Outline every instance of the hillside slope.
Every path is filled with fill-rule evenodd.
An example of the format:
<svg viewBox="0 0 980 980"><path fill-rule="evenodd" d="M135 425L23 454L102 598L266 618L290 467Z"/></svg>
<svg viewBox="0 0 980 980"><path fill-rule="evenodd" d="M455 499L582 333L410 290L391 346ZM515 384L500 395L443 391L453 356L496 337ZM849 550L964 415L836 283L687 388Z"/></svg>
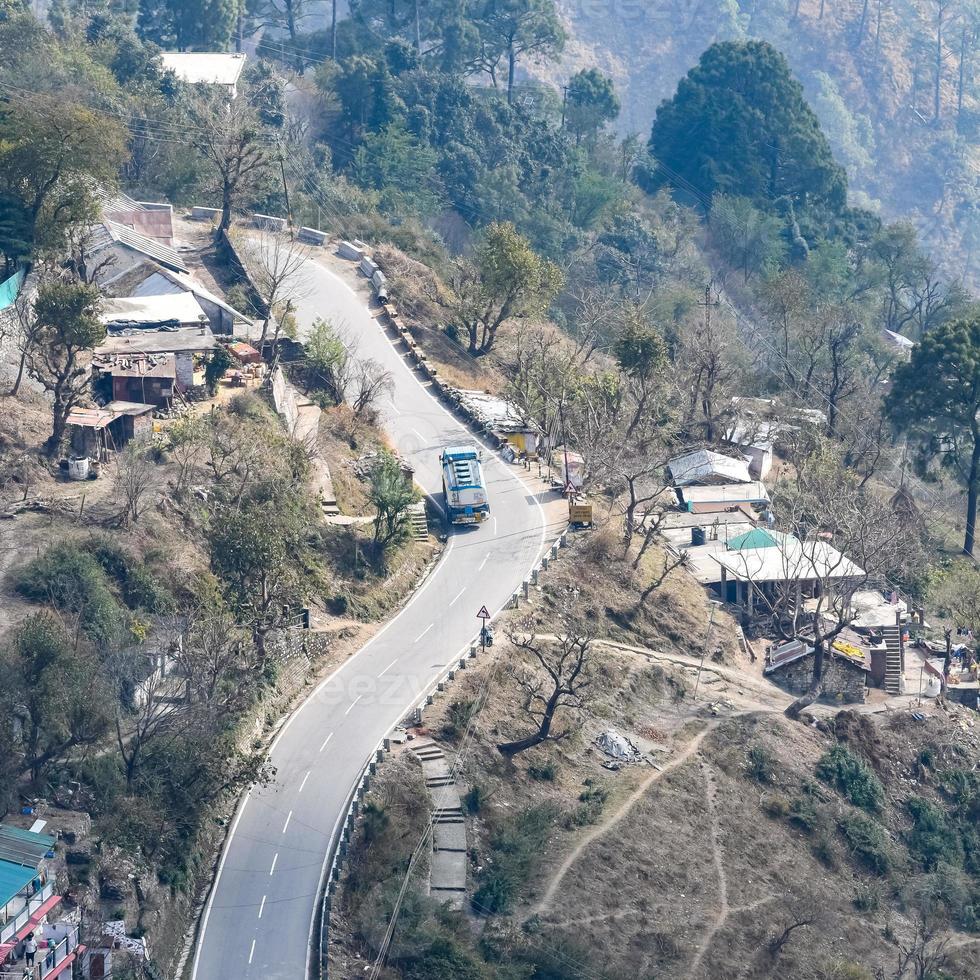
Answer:
<svg viewBox="0 0 980 980"><path fill-rule="evenodd" d="M784 3L725 0L612 0L558 0L571 36L560 66L546 69L551 79L562 81L579 69L597 65L614 78L623 102L620 129L647 137L658 104L673 93L679 80L714 41L753 37L767 40L783 51L800 79L839 160L847 167L853 192L866 201L878 201L885 218L912 218L949 276L962 276L976 286L980 265L975 242L980 231L976 205L980 189L976 143L975 26L966 13L947 6L943 22L943 65L940 78L939 119L935 120L936 3L917 0L892 6L860 0L794 0ZM960 100L960 53L964 54L962 106Z"/></svg>

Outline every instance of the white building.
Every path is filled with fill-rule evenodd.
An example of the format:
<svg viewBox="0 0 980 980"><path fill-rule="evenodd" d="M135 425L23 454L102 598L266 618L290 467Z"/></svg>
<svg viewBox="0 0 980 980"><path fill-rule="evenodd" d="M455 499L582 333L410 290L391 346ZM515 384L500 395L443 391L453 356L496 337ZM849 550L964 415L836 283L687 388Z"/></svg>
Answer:
<svg viewBox="0 0 980 980"><path fill-rule="evenodd" d="M247 57L244 53L200 52L162 52L160 56L164 69L173 71L178 78L189 84L203 84L220 86L226 89L230 98L234 99L237 95L237 85Z"/></svg>

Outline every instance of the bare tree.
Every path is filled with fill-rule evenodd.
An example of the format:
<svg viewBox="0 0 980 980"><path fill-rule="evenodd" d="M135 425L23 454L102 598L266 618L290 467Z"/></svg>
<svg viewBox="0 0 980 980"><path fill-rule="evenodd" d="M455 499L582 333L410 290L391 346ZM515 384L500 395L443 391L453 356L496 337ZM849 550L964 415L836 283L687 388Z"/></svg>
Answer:
<svg viewBox="0 0 980 980"><path fill-rule="evenodd" d="M122 504L116 520L121 526L128 527L138 524L143 514L152 505L154 492L158 483L158 472L155 464L150 456L150 448L147 440L134 440L128 443L122 453L118 455L115 469L114 488Z"/></svg>
<svg viewBox="0 0 980 980"><path fill-rule="evenodd" d="M518 676L518 683L523 693L523 710L535 727L531 734L497 745L498 751L508 759L545 741L558 741L574 733L579 726L570 721L559 729L554 728L559 716L579 711L586 705L590 692L592 677L590 666L591 649L596 632L593 622L579 616L575 610L576 595L569 593L560 600L558 633L553 639L536 636L533 619L524 619L507 637L514 646L528 654L532 665Z"/></svg>
<svg viewBox="0 0 980 980"><path fill-rule="evenodd" d="M296 301L306 295L308 288L304 283L302 273L305 265L311 254L311 248L283 233L263 232L257 235L243 234L234 236L237 249L249 271L265 310L263 326L259 341L261 347L267 340L270 323L274 317L277 322L276 335L278 336L279 324L292 310Z"/></svg>
<svg viewBox="0 0 980 980"><path fill-rule="evenodd" d="M269 148L257 113L247 97L241 97L228 101L224 94L216 92L212 94L197 94L191 103L191 118L194 123L195 146L210 168L221 195L222 214L218 232L227 232L231 224L232 216L242 197L263 173L270 163Z"/></svg>
<svg viewBox="0 0 980 980"><path fill-rule="evenodd" d="M117 655L112 666L122 689L115 720L116 741L126 778L127 790L132 790L149 743L166 736L176 734L182 726L188 709L175 682L158 658L139 649ZM130 705L128 709L123 706L128 701Z"/></svg>
<svg viewBox="0 0 980 980"><path fill-rule="evenodd" d="M392 393L394 385L393 376L375 359L368 358L356 361L355 374L355 381L351 406L356 415L373 415L378 402L383 396Z"/></svg>
<svg viewBox="0 0 980 980"><path fill-rule="evenodd" d="M897 943L898 949L896 970L891 980L905 980L909 978L916 980L926 980L947 975L944 971L949 959L951 936L944 918L920 907L915 917L912 935Z"/></svg>
<svg viewBox="0 0 980 980"><path fill-rule="evenodd" d="M178 466L177 478L174 487L174 493L178 497L184 493L198 471L198 464L203 459L207 445L207 422L199 416L189 415L178 420L168 431L170 452Z"/></svg>
<svg viewBox="0 0 980 980"><path fill-rule="evenodd" d="M667 490L666 463L676 451L678 430L676 406L678 394L669 369L663 340L637 307L624 308L622 325L616 342L617 375L603 370L579 380L570 409L572 442L584 457L587 477L600 487L624 498L623 557L628 556L637 531L649 529L651 538L656 529L647 521L646 513Z"/></svg>
<svg viewBox="0 0 980 980"><path fill-rule="evenodd" d="M573 339L563 332L543 324L523 322L506 338L498 353L507 381L507 396L527 420L535 424L545 438L548 449L564 440L562 422L580 379L586 371L595 352L596 334L590 325L581 328L578 337ZM579 310L584 313L584 304L580 304Z"/></svg>
<svg viewBox="0 0 980 980"><path fill-rule="evenodd" d="M766 943L766 949L774 960L778 957L796 930L806 928L817 923L820 917L819 909L814 903L807 901L799 901L790 904L784 911L781 922L776 927L778 931L774 931L769 937Z"/></svg>
<svg viewBox="0 0 980 980"><path fill-rule="evenodd" d="M687 324L682 332L678 351L674 362L680 370L680 382L687 396L686 427L691 434L699 429L710 444L719 437L719 416L730 401L730 387L736 375L738 337L731 319L717 310L718 300L712 297L710 283L706 290L702 318Z"/></svg>

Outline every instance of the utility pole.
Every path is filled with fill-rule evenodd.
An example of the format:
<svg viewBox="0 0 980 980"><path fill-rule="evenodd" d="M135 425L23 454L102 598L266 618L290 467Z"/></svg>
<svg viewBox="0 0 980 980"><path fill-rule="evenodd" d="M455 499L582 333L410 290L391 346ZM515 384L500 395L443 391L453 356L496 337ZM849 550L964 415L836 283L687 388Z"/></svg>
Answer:
<svg viewBox="0 0 980 980"><path fill-rule="evenodd" d="M287 212L287 222L290 229L291 235L293 226L288 189L284 167L284 162L281 144L278 147L278 159L279 161Z"/></svg>
<svg viewBox="0 0 980 980"><path fill-rule="evenodd" d="M332 0L331 42L331 58L336 64L337 58L337 0Z"/></svg>
<svg viewBox="0 0 980 980"><path fill-rule="evenodd" d="M697 700L698 689L700 682L700 678L711 635L715 610L722 603L716 600L709 600L711 607L708 626L701 657L696 680L696 684L693 696L693 700Z"/></svg>
<svg viewBox="0 0 980 980"><path fill-rule="evenodd" d="M561 131L565 130L568 85L562 85L562 92L563 96L562 103L561 126Z"/></svg>

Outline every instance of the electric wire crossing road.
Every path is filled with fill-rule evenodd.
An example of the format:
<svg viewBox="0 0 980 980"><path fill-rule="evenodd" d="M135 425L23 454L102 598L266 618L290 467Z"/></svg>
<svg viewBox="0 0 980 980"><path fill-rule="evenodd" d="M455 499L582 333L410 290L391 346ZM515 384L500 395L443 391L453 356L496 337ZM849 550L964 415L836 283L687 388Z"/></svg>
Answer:
<svg viewBox="0 0 980 980"><path fill-rule="evenodd" d="M276 780L246 794L234 818L202 918L192 971L193 980L222 980L227 977L269 980L300 980L309 973L320 888L332 842L345 815L348 800L371 751L419 699L445 667L466 649L475 636L472 605L462 597L475 594L485 601L478 618L484 623L507 603L516 586L527 577L543 549L546 529L543 507L512 469L486 450L481 474L494 516L476 526L453 528L439 563L401 611L325 681L286 722L269 749ZM384 426L397 451L414 467L418 484L433 498L442 492L441 449L474 443L472 434L431 396L416 374L375 321L362 298L340 276L311 260L305 265L296 316L306 329L318 315L344 325L357 344L357 356L373 358L393 375L392 412ZM484 644L491 634L480 630Z"/></svg>

